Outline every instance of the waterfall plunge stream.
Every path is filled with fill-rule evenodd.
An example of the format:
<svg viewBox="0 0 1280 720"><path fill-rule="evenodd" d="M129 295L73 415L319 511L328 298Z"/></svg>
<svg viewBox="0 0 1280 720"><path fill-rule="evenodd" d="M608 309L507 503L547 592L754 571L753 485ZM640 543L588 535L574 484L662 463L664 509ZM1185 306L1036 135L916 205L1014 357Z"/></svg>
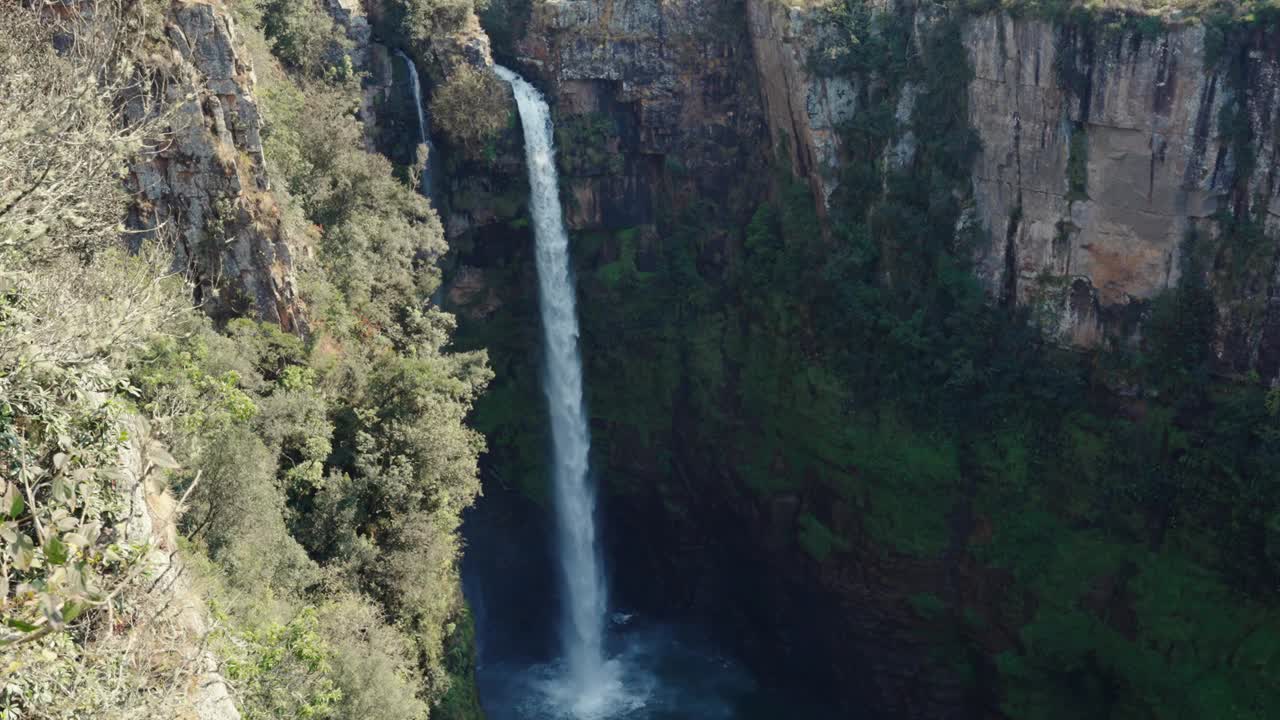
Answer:
<svg viewBox="0 0 1280 720"><path fill-rule="evenodd" d="M406 67L410 83L410 88L415 107L418 126L419 144L427 147L427 156L423 163L420 178L420 189L423 195L432 198L432 191L431 164L435 159L435 149L430 137L430 132L423 106L420 80L415 63L409 56L400 51L396 51L396 55L401 58Z"/></svg>
<svg viewBox="0 0 1280 720"><path fill-rule="evenodd" d="M546 363L544 385L549 410L553 448L552 476L555 491L560 561L564 587L564 621L561 632L570 690L588 705L605 699L594 697L612 684L604 658L603 637L607 609L606 588L595 528L595 500L588 476L589 433L584 409L575 294L568 253L568 236L563 223L549 109L541 94L518 75L502 67L494 67L498 75L512 87L524 129L530 188L530 204L536 242L536 260Z"/></svg>
<svg viewBox="0 0 1280 720"><path fill-rule="evenodd" d="M738 662L720 653L696 626L674 626L623 613L608 614L607 592L597 534L594 495L587 470L590 441L583 397L583 372L579 352L575 292L560 201L549 108L539 91L513 72L496 66L495 72L513 88L524 130L545 356L544 388L550 415L558 563L560 567L562 616L557 655L523 653L521 640L541 620L526 606L537 594L533 579L521 577L524 562L510 562L511 549L521 542L507 519L485 522L483 509L471 519L473 536L467 554L471 568L468 597L476 612L480 658L476 678L489 720L777 720L786 716L822 720L833 716L798 699L760 687ZM492 582L495 592L484 589Z"/></svg>

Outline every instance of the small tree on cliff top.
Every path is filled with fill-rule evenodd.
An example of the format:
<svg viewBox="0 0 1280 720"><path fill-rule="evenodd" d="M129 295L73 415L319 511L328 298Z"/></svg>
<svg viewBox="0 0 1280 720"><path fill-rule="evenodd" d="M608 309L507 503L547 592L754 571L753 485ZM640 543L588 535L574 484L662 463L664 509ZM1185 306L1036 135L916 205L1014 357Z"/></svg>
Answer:
<svg viewBox="0 0 1280 720"><path fill-rule="evenodd" d="M432 118L441 130L453 141L464 148L471 155L475 155L508 124L509 105L505 87L491 72L463 65L435 93L431 103Z"/></svg>
<svg viewBox="0 0 1280 720"><path fill-rule="evenodd" d="M420 43L427 43L462 30L474 13L485 9L489 4L489 0L400 0L405 12L404 28L411 39Z"/></svg>

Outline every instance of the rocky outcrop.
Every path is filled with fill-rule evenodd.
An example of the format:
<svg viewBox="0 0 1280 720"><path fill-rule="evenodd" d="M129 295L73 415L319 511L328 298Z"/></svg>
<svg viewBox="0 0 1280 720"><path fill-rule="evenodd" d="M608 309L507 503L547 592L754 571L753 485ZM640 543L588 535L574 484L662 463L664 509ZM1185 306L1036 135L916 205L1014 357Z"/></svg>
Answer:
<svg viewBox="0 0 1280 720"><path fill-rule="evenodd" d="M1229 208L1235 162L1219 120L1233 91L1223 71L1206 62L1203 27L1185 27L1151 38L1132 33L1095 34L1054 27L1043 22L992 15L968 21L964 36L975 76L970 88L970 121L983 140L983 150L973 172L973 186L978 214L993 241L980 253L979 275L989 287L1011 287L1018 302L1036 307L1048 330L1078 346L1099 346L1108 333L1118 333L1126 308L1143 303L1179 281L1181 243L1194 228L1207 235L1215 234L1214 212Z"/></svg>
<svg viewBox="0 0 1280 720"><path fill-rule="evenodd" d="M493 52L545 92L551 101L566 221L570 229L603 237L598 260L605 263L625 252L634 253L639 269L648 270L662 237L658 223L702 203L715 204L732 220L708 234L700 248L700 259L710 268L725 268L738 242L728 228L745 223L768 188L770 157L740 2L632 0L568 0L564 2L506 3L520 19L490 33L510 41ZM497 283L498 270L519 255L529 239L527 226L519 220L527 195L521 135L514 127L497 142L491 158L479 163L458 158L443 203L446 229L462 272L453 275L467 287L449 291L463 315L487 316L497 301L480 285ZM527 276L518 287L532 287ZM490 279L479 279L488 268Z"/></svg>
<svg viewBox="0 0 1280 720"><path fill-rule="evenodd" d="M122 493L129 498L128 513L117 530L126 544L145 548L146 591L130 601L138 606L134 613L147 619L129 630L139 636L151 633L161 633L181 659L183 706L195 720L241 720L231 690L222 674L219 659L207 646L207 637L211 631L206 602L195 589L178 550L176 522L181 509L160 477L163 471L156 461L161 456L166 464L173 461L151 433L149 425L142 417L133 417L129 424L129 438L121 447L118 477Z"/></svg>
<svg viewBox="0 0 1280 720"><path fill-rule="evenodd" d="M1028 17L988 14L963 18L962 33L973 75L968 90L968 117L983 147L972 171L973 210L987 240L976 251L977 274L992 294L1030 307L1049 334L1068 344L1086 348L1137 339L1147 302L1179 281L1183 242L1193 230L1208 239L1219 237L1219 211L1236 220L1262 217L1267 230L1274 230L1278 187L1274 179L1278 63L1271 43L1256 36L1215 57L1206 56L1205 27L1195 24L1176 25L1157 33L1092 25L1063 26ZM785 139L795 171L808 179L823 205L835 188L842 155L838 128L856 109L855 88L869 78L817 76L807 62L824 31L820 11L793 8L774 0L749 0L748 15L771 135ZM1251 300L1240 297L1224 269L1241 252L1221 242L1206 273L1219 299L1219 356L1225 368L1257 367L1270 376L1278 371L1276 247L1256 254L1268 279L1253 284ZM1228 105L1241 107L1257 160L1247 178L1237 178L1236 170L1248 162L1231 146ZM902 142L889 152L902 155Z"/></svg>
<svg viewBox="0 0 1280 720"><path fill-rule="evenodd" d="M818 77L809 72L809 56L815 46L815 36L829 31L814 13L773 0L751 0L746 4L750 34L766 117L775 149L790 161L792 172L798 177L807 178L813 191L821 200L819 209L824 210L837 185L840 160L838 132L840 125L851 118L856 107L856 96L853 79L842 77Z"/></svg>
<svg viewBox="0 0 1280 720"><path fill-rule="evenodd" d="M233 18L220 4L174 2L166 19L166 42L151 54L151 63L159 78L159 92L172 110L169 133L159 141L159 149L130 167L130 184L138 197L129 223L138 233L173 238L176 268L186 273L195 286L195 301L217 319L251 312L297 333L305 329L305 315L294 284L291 251L267 175L261 135L262 122L254 92L255 77L248 56L237 47Z"/></svg>
<svg viewBox="0 0 1280 720"><path fill-rule="evenodd" d="M325 0L324 7L337 24L343 28L345 33L354 46L353 53L353 63L357 69L364 69L367 58L366 54L371 46L372 30L364 6L360 0Z"/></svg>

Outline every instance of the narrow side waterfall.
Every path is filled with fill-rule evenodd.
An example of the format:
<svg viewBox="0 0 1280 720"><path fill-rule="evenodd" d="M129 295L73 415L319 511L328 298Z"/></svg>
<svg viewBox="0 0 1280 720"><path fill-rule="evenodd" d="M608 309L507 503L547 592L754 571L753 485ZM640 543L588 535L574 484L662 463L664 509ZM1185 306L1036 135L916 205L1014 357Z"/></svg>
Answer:
<svg viewBox="0 0 1280 720"><path fill-rule="evenodd" d="M538 90L507 68L495 67L497 74L513 88L523 126L531 192L530 204L536 241L536 257L546 361L544 388L548 401L553 443L553 476L559 540L559 553L565 593L564 621L561 636L570 686L585 701L603 691L607 683L603 643L607 604L605 583L596 535L594 493L588 482L589 432L584 408L574 284L570 271L567 233L563 224L549 108Z"/></svg>
<svg viewBox="0 0 1280 720"><path fill-rule="evenodd" d="M397 50L396 55L402 59L405 64L409 77L411 90L417 115L419 138L419 144L427 146L427 157L423 164L421 175L421 192L428 197L432 197L432 180L430 170L431 164L435 159L435 149L430 138L430 132L424 112L420 81L416 66L411 58L401 51Z"/></svg>

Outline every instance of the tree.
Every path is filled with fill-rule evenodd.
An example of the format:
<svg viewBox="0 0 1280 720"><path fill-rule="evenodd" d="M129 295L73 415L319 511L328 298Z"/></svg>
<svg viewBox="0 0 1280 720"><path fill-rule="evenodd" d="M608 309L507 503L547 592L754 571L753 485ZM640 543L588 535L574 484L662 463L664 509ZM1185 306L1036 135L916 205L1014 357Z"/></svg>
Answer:
<svg viewBox="0 0 1280 720"><path fill-rule="evenodd" d="M449 35L462 29L474 12L481 11L489 5L488 0L400 0L404 10L403 26L407 34L412 41L425 44L441 37Z"/></svg>
<svg viewBox="0 0 1280 720"><path fill-rule="evenodd" d="M505 86L491 71L461 64L454 73L433 95L431 103L432 118L438 127L453 141L460 145L470 154L475 155L507 125L511 107L509 100L510 95Z"/></svg>
<svg viewBox="0 0 1280 720"><path fill-rule="evenodd" d="M63 21L25 8L11 0L0 2L0 88L0 265L13 264L19 255L24 262L39 263L71 252L84 258L118 240L125 191L120 181L127 160L149 150L146 140L156 138L161 118L148 93L149 72L132 62L125 51L129 46L136 20L120 3L102 2L92 23L73 13ZM55 51L54 36L60 38L67 51Z"/></svg>

